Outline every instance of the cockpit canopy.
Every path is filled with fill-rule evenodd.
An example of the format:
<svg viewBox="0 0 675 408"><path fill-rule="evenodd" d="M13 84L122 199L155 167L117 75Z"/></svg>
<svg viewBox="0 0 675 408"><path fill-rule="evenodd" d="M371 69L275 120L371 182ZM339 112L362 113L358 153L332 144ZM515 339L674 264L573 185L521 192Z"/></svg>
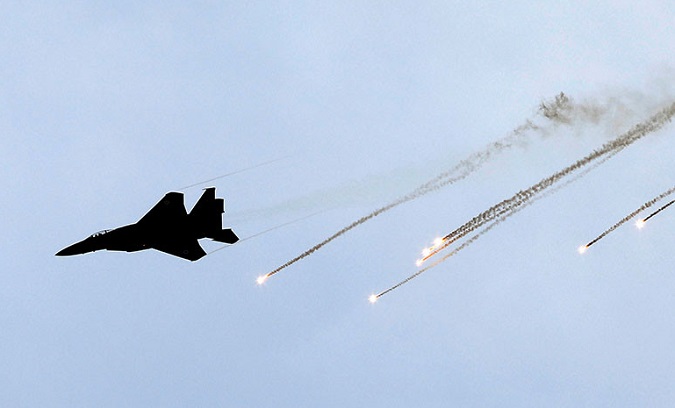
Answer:
<svg viewBox="0 0 675 408"><path fill-rule="evenodd" d="M90 238L92 238L100 236L105 234L113 230L111 229L105 229L107 230L102 230L91 235Z"/></svg>

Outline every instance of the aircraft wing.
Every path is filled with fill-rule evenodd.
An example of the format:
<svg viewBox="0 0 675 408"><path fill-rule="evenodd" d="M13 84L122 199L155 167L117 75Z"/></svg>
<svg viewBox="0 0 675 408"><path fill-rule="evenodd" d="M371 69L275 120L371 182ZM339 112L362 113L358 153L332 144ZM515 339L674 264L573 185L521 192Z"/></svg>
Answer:
<svg viewBox="0 0 675 408"><path fill-rule="evenodd" d="M184 204L184 197L182 193L176 192L169 192L145 215L138 222L142 224L151 223L155 224L160 222L164 222L171 219L187 218L186 210Z"/></svg>
<svg viewBox="0 0 675 408"><path fill-rule="evenodd" d="M184 239L173 239L169 241L153 244L154 249L185 259L192 261L196 261L206 255L206 253L195 238L186 238Z"/></svg>

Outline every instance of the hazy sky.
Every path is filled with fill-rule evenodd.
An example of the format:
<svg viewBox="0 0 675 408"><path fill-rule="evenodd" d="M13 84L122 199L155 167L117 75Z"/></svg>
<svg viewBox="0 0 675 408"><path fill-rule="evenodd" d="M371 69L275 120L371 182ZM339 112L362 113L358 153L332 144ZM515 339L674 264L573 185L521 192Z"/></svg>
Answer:
<svg viewBox="0 0 675 408"><path fill-rule="evenodd" d="M305 407L590 406L672 406L675 401L675 339L674 208L662 212L639 231L629 222L579 256L575 249L674 184L675 125L651 134L576 182L513 216L452 258L370 305L367 298L414 273L419 251L435 237L451 231L485 209L565 167L675 100L675 13L670 2L482 2L189 2L25 2L0 4L0 115L2 195L0 293L0 405L9 407L140 406ZM97 231L135 222L168 191L279 158L283 160L210 183L227 202L224 223L243 238L316 212L320 214L219 251L193 264L152 250L138 253L100 252L74 257L54 257L55 252ZM254 281L369 212L388 203L531 119L542 124L537 105L563 91L578 103L608 108L597 123L581 121L528 135L528 144L505 152L462 181L382 214L257 287ZM189 210L202 192L196 187L184 190ZM220 246L202 242L208 252Z"/></svg>

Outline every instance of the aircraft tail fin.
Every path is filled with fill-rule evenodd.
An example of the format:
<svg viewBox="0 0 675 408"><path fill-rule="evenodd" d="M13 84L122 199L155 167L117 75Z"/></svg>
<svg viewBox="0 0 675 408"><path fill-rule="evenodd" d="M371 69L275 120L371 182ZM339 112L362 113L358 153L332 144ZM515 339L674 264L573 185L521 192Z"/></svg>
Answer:
<svg viewBox="0 0 675 408"><path fill-rule="evenodd" d="M191 211L189 215L191 222L197 229L200 234L204 236L220 231L222 223L222 215L224 211L224 199L215 199L215 188L211 187L206 189Z"/></svg>
<svg viewBox="0 0 675 408"><path fill-rule="evenodd" d="M189 216L196 227L199 235L220 242L232 244L239 240L236 234L230 229L222 229L222 215L224 212L224 199L215 197L215 187L205 188L205 190L203 194L190 212Z"/></svg>
<svg viewBox="0 0 675 408"><path fill-rule="evenodd" d="M190 213L190 217L201 219L205 219L209 222L214 220L219 221L221 215L224 211L224 200L221 198L217 199L215 196L215 187L205 188L204 192L193 208Z"/></svg>

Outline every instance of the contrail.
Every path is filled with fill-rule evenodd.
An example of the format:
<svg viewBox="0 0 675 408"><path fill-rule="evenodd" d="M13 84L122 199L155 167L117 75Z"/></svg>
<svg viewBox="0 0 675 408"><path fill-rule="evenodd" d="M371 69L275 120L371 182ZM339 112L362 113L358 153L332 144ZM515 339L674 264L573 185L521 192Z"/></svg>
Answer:
<svg viewBox="0 0 675 408"><path fill-rule="evenodd" d="M577 170L581 169L606 155L618 153L647 134L657 131L670 121L675 113L675 102L647 120L636 125L624 134L605 144L588 155L569 166L540 181L529 188L518 192L513 197L506 199L474 217L463 225L441 239L440 243L431 248L431 252L425 256L424 261L442 250L458 239L470 233L483 225L524 204L533 197Z"/></svg>
<svg viewBox="0 0 675 408"><path fill-rule="evenodd" d="M671 188L658 196L647 202L640 207L623 218L604 232L584 246L579 248L579 252L582 253L588 248L592 245L600 240L623 224L631 219L644 210L650 207L657 202L675 192L675 187Z"/></svg>
<svg viewBox="0 0 675 408"><path fill-rule="evenodd" d="M449 253L445 255L440 259L416 272L402 281L379 293L371 295L368 300L374 304L380 297L396 289L412 280L428 270L434 268L470 245L482 236L514 214L521 211L538 201L552 195L576 181L580 179L593 170L615 155L617 153L613 153L600 160L573 177L562 184L557 186L530 200L521 206L513 209L498 219L493 221L487 226Z"/></svg>
<svg viewBox="0 0 675 408"><path fill-rule="evenodd" d="M523 124L516 128L508 135L487 146L482 150L471 155L457 164L449 170L440 174L403 196L387 205L376 210L360 218L304 252L263 276L266 279L313 253L342 235L371 219L400 205L418 198L424 195L465 178L472 173L477 170L494 156L512 147L526 143L527 132L531 131L540 132L546 134L546 128L536 124L529 119ZM574 107L565 93L560 93L550 102L542 102L539 107L538 114L555 124L570 124L569 114L574 111Z"/></svg>
<svg viewBox="0 0 675 408"><path fill-rule="evenodd" d="M290 156L280 158L271 160L264 162L248 167L241 169L228 173L206 180L202 181L186 186L179 188L179 190L184 190L193 187L208 183L216 180L247 171L260 167L267 165L286 159Z"/></svg>
<svg viewBox="0 0 675 408"><path fill-rule="evenodd" d="M673 200L671 201L654 212L647 217L640 221L643 224L651 218L665 209L674 203L675 203L675 200Z"/></svg>
<svg viewBox="0 0 675 408"><path fill-rule="evenodd" d="M326 211L318 211L306 216L292 220L287 222L270 228L265 230L246 237L239 240L238 243L246 241L257 237L278 229L285 227L315 216ZM209 255L231 246L232 245L227 245L216 249L210 252Z"/></svg>

